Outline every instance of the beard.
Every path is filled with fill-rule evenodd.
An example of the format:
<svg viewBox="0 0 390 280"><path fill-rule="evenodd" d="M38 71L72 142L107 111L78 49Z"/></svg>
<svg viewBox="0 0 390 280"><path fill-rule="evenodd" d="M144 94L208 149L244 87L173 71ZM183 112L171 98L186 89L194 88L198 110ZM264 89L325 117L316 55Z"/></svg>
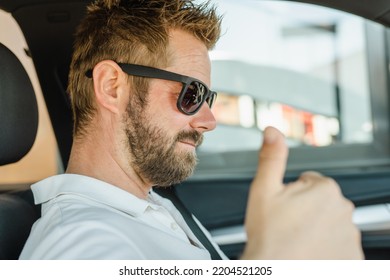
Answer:
<svg viewBox="0 0 390 280"><path fill-rule="evenodd" d="M161 128L154 124L146 117L141 105L130 102L127 108L127 114L125 114L124 121L127 146L131 155L130 164L141 177L156 186L168 186L179 183L193 174L198 160L195 151L187 151L183 150L179 151L176 148L178 142L188 140L192 141L197 147L203 142L203 135L197 131L181 131L176 136L172 137Z"/></svg>

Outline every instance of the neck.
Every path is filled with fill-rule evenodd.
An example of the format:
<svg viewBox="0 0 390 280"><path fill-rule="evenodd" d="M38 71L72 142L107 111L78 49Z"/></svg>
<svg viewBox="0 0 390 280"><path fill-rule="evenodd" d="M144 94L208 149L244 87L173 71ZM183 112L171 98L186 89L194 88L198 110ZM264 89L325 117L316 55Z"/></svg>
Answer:
<svg viewBox="0 0 390 280"><path fill-rule="evenodd" d="M146 199L152 185L145 181L131 166L127 157L113 147L116 147L112 141L106 137L102 138L100 133L98 137L92 133L81 137L75 137L66 173L84 175L106 182L122 189L142 199ZM106 133L103 135L110 135L110 133Z"/></svg>

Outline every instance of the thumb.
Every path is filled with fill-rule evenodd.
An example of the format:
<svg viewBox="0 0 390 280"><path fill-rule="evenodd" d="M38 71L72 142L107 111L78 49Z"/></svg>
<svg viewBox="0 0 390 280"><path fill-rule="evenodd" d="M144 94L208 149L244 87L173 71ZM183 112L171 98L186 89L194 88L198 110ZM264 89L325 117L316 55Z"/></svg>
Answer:
<svg viewBox="0 0 390 280"><path fill-rule="evenodd" d="M285 172L288 154L288 149L283 134L275 128L271 127L267 127L264 132L263 144L259 153L259 159L258 168L252 184L252 191L261 192L262 196L276 193L281 191L284 187L283 182L284 174Z"/></svg>

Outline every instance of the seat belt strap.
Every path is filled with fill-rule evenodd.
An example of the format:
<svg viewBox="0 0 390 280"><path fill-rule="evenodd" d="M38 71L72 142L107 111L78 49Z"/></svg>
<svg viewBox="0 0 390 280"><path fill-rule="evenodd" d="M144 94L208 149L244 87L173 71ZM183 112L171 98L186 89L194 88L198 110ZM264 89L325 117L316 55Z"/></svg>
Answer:
<svg viewBox="0 0 390 280"><path fill-rule="evenodd" d="M187 224L194 234L203 245L209 252L212 260L221 260L222 258L203 231L196 222L193 217L193 216L178 197L175 192L173 185L172 187L168 187L164 188L160 187L154 189L157 193L171 201L182 215L185 220Z"/></svg>

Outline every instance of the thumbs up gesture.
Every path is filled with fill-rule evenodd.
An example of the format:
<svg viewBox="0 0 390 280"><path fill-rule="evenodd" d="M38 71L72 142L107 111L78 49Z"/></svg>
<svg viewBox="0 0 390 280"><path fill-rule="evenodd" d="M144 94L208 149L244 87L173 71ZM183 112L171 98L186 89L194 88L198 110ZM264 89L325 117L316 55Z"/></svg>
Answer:
<svg viewBox="0 0 390 280"><path fill-rule="evenodd" d="M264 133L264 141L259 156L259 164L257 172L250 189L245 224L248 240L242 258L247 259L360 259L364 257L361 246L361 237L359 231L352 222L352 217L354 206L350 201L344 198L337 183L332 179L315 172L305 172L294 182L284 185L283 180L288 154L288 150L283 136L276 128L268 127Z"/></svg>

